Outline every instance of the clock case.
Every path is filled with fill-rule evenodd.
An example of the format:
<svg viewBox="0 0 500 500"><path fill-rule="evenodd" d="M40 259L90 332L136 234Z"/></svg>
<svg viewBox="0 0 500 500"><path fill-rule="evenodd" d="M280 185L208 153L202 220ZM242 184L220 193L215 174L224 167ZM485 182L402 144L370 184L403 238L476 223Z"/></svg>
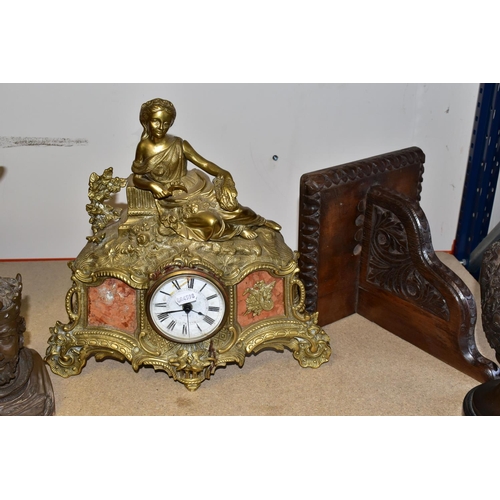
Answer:
<svg viewBox="0 0 500 500"><path fill-rule="evenodd" d="M131 179L114 178L110 167L100 176L95 173L90 176L88 212L93 233L77 258L69 263L72 274L72 285L67 294L65 304L69 322L65 324L59 321L50 330L46 360L53 372L63 377L80 374L90 356L100 360L107 358L130 362L136 372L144 364L163 371L193 392L220 367L234 362L243 367L246 356L264 349L290 350L300 366L316 368L328 361L331 353L328 336L318 324L318 314L307 312L305 306L305 288L298 276L298 255L286 245L280 232L266 227L256 227L257 238L251 240L235 237L225 241L194 241L175 234L165 234L164 227L160 227L155 199L150 192L134 187ZM209 339L191 344L173 342L160 335L151 327L146 310L146 298L149 290L168 274L176 270L194 270L207 274L222 284L227 295L228 314L223 327ZM106 201L126 186L127 208L121 211Z"/></svg>

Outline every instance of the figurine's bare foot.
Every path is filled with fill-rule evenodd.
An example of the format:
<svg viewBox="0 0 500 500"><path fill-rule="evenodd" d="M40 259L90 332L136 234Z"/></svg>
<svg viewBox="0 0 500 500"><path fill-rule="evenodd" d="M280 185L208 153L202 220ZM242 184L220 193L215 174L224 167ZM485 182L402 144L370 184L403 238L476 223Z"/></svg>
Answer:
<svg viewBox="0 0 500 500"><path fill-rule="evenodd" d="M268 220L265 222L265 226L270 228L276 231L280 231L282 228L280 225L273 221Z"/></svg>
<svg viewBox="0 0 500 500"><path fill-rule="evenodd" d="M243 238L248 239L254 239L258 236L256 232L246 228L242 230L241 235Z"/></svg>

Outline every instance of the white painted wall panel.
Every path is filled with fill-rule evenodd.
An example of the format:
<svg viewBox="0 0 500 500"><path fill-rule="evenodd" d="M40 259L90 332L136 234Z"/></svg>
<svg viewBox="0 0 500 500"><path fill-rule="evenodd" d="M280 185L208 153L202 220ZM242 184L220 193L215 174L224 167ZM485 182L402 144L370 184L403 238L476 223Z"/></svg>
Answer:
<svg viewBox="0 0 500 500"><path fill-rule="evenodd" d="M0 259L55 258L76 257L91 231L86 211L88 179L92 172L100 173L111 165L116 176L128 177L142 128L138 120L140 105L151 98L160 97L171 100L177 108L178 117L171 132L188 140L199 153L233 173L241 203L282 224L285 239L292 248L297 249L299 178L306 172L414 145L423 148L427 158L422 197L422 206L430 221L434 245L437 250L451 250L456 229L478 88L478 84L403 84L0 84L0 138L20 137L84 139L84 145L6 147L5 140L0 145L0 222L1 226Z"/></svg>

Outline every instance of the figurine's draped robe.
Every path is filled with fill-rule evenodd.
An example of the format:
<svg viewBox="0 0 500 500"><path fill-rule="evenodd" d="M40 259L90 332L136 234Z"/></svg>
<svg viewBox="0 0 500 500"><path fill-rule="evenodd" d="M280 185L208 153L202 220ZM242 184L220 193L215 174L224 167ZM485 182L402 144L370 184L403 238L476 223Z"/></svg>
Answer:
<svg viewBox="0 0 500 500"><path fill-rule="evenodd" d="M226 210L221 207L216 197L214 185L206 174L202 171L197 169L187 170L187 161L183 151L182 139L176 137L170 146L164 150L142 161L135 161L132 166L133 173L155 182L167 188L183 185L187 191L175 190L172 196L156 201L162 225L171 229L185 238L201 241L214 240L226 240L240 234L246 226L263 226L267 221L249 208L238 205L235 210Z"/></svg>

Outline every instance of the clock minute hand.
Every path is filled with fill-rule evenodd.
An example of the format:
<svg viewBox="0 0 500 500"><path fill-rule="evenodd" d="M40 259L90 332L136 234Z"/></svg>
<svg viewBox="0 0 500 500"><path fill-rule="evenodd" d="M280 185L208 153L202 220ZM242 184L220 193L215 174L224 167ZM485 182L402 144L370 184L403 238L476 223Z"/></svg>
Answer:
<svg viewBox="0 0 500 500"><path fill-rule="evenodd" d="M184 311L186 312L187 326L187 334L188 338L192 337L190 335L190 329L189 316L189 312L191 311Z"/></svg>
<svg viewBox="0 0 500 500"><path fill-rule="evenodd" d="M192 312L199 315L204 315L204 313L193 310L190 311Z"/></svg>

